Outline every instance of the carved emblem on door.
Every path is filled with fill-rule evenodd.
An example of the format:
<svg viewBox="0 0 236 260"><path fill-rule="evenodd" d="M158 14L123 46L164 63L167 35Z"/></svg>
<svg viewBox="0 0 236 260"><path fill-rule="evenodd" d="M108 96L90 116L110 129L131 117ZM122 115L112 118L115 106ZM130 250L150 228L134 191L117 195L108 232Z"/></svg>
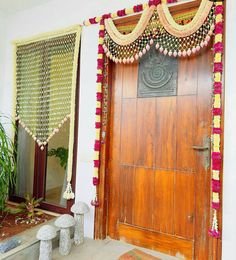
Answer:
<svg viewBox="0 0 236 260"><path fill-rule="evenodd" d="M143 56L139 63L138 84L138 97L146 97L171 96L175 96L177 92L177 84L178 64L178 60L172 57L166 56L159 52L153 47L147 54Z"/></svg>

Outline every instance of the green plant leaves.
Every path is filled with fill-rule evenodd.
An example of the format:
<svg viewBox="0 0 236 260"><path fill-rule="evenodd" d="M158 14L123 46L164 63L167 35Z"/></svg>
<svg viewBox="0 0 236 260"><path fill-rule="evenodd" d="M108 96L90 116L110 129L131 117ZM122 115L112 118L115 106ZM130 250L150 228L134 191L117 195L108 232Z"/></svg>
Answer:
<svg viewBox="0 0 236 260"><path fill-rule="evenodd" d="M36 216L44 215L43 214L43 212L39 210L36 210L36 207L40 206L40 202L44 199L42 198L36 199L36 198L29 196L31 195L27 193L24 197L25 198L25 202L20 203L17 207L18 211L22 213L26 213L27 215L27 219L29 222L30 223L33 221Z"/></svg>
<svg viewBox="0 0 236 260"><path fill-rule="evenodd" d="M48 151L48 156L54 156L59 158L61 167L63 167L65 170L67 166L68 156L68 149L67 149L63 147L59 147L56 149L53 148Z"/></svg>
<svg viewBox="0 0 236 260"><path fill-rule="evenodd" d="M3 210L5 207L5 202L8 196L9 190L9 189L15 185L16 177L16 158L15 160L16 148L14 143L11 139L7 134L3 125L3 119L7 119L8 121L10 120L10 124L15 130L16 128L14 122L8 118L8 117L1 115L0 116L0 188L1 192L0 201L0 210Z"/></svg>

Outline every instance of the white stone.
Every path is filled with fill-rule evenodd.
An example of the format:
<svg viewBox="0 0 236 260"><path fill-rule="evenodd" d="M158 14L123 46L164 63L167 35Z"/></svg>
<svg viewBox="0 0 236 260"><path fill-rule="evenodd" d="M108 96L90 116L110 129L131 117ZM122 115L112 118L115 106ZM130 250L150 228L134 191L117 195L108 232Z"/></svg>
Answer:
<svg viewBox="0 0 236 260"><path fill-rule="evenodd" d="M62 255L69 255L69 254L71 250L72 242L70 238L70 229L68 228L62 228L60 231L59 249L59 253Z"/></svg>
<svg viewBox="0 0 236 260"><path fill-rule="evenodd" d="M85 214L89 212L89 208L87 204L83 202L79 201L77 203L73 204L71 208L71 212L77 214Z"/></svg>
<svg viewBox="0 0 236 260"><path fill-rule="evenodd" d="M40 251L39 260L51 260L52 258L52 239L56 237L56 230L53 226L47 225L42 226L37 233L36 238L40 240Z"/></svg>
<svg viewBox="0 0 236 260"><path fill-rule="evenodd" d="M75 226L74 239L74 244L77 246L83 243L84 241L84 213L85 215L88 211L89 213L89 208L87 204L79 201L80 202L75 203L71 208L71 212L75 213L74 214L74 218L76 222Z"/></svg>
<svg viewBox="0 0 236 260"><path fill-rule="evenodd" d="M76 222L74 218L70 215L69 214L65 214L61 216L55 221L55 225L60 228L60 232L59 249L59 253L62 255L67 255L70 253L72 244L71 242L70 235L70 227L72 227L74 226Z"/></svg>

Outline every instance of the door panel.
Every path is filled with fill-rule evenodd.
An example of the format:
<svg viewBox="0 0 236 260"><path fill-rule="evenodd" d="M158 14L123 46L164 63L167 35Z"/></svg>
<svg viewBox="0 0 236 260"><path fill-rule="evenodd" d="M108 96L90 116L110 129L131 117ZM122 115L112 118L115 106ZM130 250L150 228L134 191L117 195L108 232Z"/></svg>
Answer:
<svg viewBox="0 0 236 260"><path fill-rule="evenodd" d="M135 244L139 246L145 247L160 251L160 247L163 253L176 255L178 259L193 259L193 242L190 240L175 237L164 233L154 232L155 231L145 229L122 223L118 224L120 239L121 239L127 242ZM202 258L203 260L208 259L206 258ZM180 253L184 251L184 254Z"/></svg>
<svg viewBox="0 0 236 260"><path fill-rule="evenodd" d="M153 186L154 172L152 169L148 169L137 167L135 171L135 175L133 189L133 205L132 210L133 216L132 225L141 227L149 229L152 229L153 209L152 199L153 197ZM140 183L142 186L142 188L140 188Z"/></svg>
<svg viewBox="0 0 236 260"><path fill-rule="evenodd" d="M154 189L153 200L159 203L155 203L153 209L153 229L160 232L173 235L174 231L174 186L175 176L173 172L171 171L166 171L156 170L155 174Z"/></svg>
<svg viewBox="0 0 236 260"><path fill-rule="evenodd" d="M174 169L176 165L176 115L175 117L176 109L176 97L164 97L159 99L156 103L156 123L157 127L156 132L156 136L159 138L156 138L156 161L155 163L157 168L164 169ZM162 130L165 129L165 131Z"/></svg>
<svg viewBox="0 0 236 260"><path fill-rule="evenodd" d="M135 156L134 152L129 152L136 148L136 140L132 137L137 134L136 133L136 100L134 99L124 99L122 102L122 110L121 121L122 119L121 127L121 131L120 136L121 134L120 141L121 142L120 149L120 163L122 164L133 165L134 161L134 156Z"/></svg>
<svg viewBox="0 0 236 260"><path fill-rule="evenodd" d="M178 96L177 98L176 129L177 127L176 136L176 169L182 171L195 172L195 165L196 167L195 158L195 152L192 147L194 144L195 139L196 123L196 96L189 95L191 96Z"/></svg>
<svg viewBox="0 0 236 260"><path fill-rule="evenodd" d="M108 201L108 224L107 235L115 239L122 239L138 245L146 246L174 255L183 256L187 259L210 259L209 240L207 233L210 208L210 171L204 167L204 154L193 149L194 145L203 146L203 138L210 136L211 116L211 62L212 56L210 48L204 50L197 56L185 59L178 59L177 96L153 97L137 98L138 74L138 64L127 65L119 64L112 64L112 72L111 111L109 141L108 186L109 190ZM178 244L178 250L174 246Z"/></svg>
<svg viewBox="0 0 236 260"><path fill-rule="evenodd" d="M138 166L149 167L153 167L155 162L155 153L156 131L156 122L155 99L146 98L144 99L137 99L137 118L135 127L137 132L136 137L136 148L134 151L135 155L135 162Z"/></svg>
<svg viewBox="0 0 236 260"><path fill-rule="evenodd" d="M183 95L195 95L197 92L198 83L197 80L198 76L198 72L195 68L197 67L197 64L198 62L195 56L190 56L192 57L183 58L179 64L178 69L178 96ZM188 65L191 63L191 66Z"/></svg>
<svg viewBox="0 0 236 260"><path fill-rule="evenodd" d="M134 64L128 64L123 67L123 65L119 65L122 66L124 70L123 72L124 76L123 87L123 92L122 94L123 98L136 98L137 96L137 87L138 71L138 67ZM135 84L130 85L129 82L132 81L135 83ZM136 83L135 82L136 80Z"/></svg>
<svg viewBox="0 0 236 260"><path fill-rule="evenodd" d="M189 239L193 239L194 231L194 216L195 212L194 207L194 174L183 172L176 172L175 175L175 188L174 195L175 193L174 206L174 216L175 214L174 221L174 233L176 236L180 236Z"/></svg>
<svg viewBox="0 0 236 260"><path fill-rule="evenodd" d="M119 190L123 189L123 194L122 192L120 195L120 203L119 218L120 222L123 222L128 224L132 224L133 218L133 213L131 209L133 208L134 198L133 196L134 190L135 171L134 167L125 166L121 166L120 169L120 185L123 185L123 188L121 187L120 186Z"/></svg>

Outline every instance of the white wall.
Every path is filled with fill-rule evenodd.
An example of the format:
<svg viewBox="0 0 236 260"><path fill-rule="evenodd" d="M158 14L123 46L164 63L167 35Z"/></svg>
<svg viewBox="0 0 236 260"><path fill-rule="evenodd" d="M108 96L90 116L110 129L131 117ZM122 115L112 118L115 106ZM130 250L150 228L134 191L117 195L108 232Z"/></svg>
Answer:
<svg viewBox="0 0 236 260"><path fill-rule="evenodd" d="M53 0L48 3L23 11L11 15L6 18L6 32L5 50L2 41L4 37L4 27L1 22L2 16L0 12L0 43L1 47L0 54L0 91L0 110L4 110L7 114L11 111L12 97L12 52L11 41L14 39L22 38L75 24L82 23L83 19L137 4L136 0L112 0L108 1L102 0L98 1L94 0L85 1L73 0ZM223 228L223 260L228 260L235 256L236 236L236 226L234 223L236 219L236 197L235 193L236 179L236 166L235 162L236 150L236 85L235 80L236 58L236 35L234 27L236 14L236 1L227 0L227 34L226 38L227 42L226 49L226 91L225 96L226 100L225 107L225 148L224 171L224 187ZM79 144L78 163L77 180L76 199L85 201L89 204L93 196L94 192L91 182L93 166L92 167L93 153L94 129L94 112L95 86L94 82L96 61L93 60L96 55L95 50L91 47L95 40L96 25L84 30L84 35L82 57L86 65L82 70L82 79L88 79L86 84L80 86L80 114L79 137L80 142ZM85 226L85 235L93 237L93 208L91 208L91 213L87 216ZM3 63L1 57L5 58ZM139 2L147 2L143 0Z"/></svg>

